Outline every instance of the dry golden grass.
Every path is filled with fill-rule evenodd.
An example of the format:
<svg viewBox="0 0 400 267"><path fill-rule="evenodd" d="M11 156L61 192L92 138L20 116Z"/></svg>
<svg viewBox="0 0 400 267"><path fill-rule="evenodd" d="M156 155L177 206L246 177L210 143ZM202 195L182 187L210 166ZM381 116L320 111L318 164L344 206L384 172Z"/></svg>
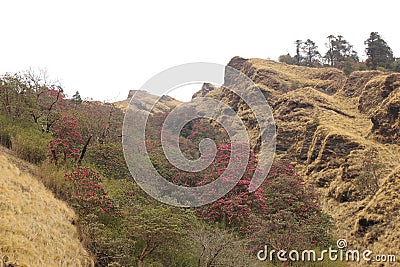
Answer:
<svg viewBox="0 0 400 267"><path fill-rule="evenodd" d="M337 227L335 234L338 238L345 238L349 241L352 248L369 249L378 254L394 254L398 253L400 233L400 189L399 185L400 173L400 147L396 144L385 144L377 142L371 132L372 123L369 115L359 111L358 106L360 101L358 97L349 98L340 93L332 95L328 95L318 90L311 88L302 88L286 93L289 98L301 100L314 104L314 115L318 120L318 127L315 133L313 146L318 144L318 148L310 147L309 153L319 150L319 156L313 164L320 164L321 156L325 149L326 142L332 136L341 136L366 148L375 148L378 154L376 160L383 165L383 173L380 179L380 188L375 194L360 201L339 203L328 195L332 194L332 189L342 193L341 188L348 187L351 183L338 178L333 181L329 189L321 189L323 206L324 210L334 217ZM365 85L377 91L382 84L387 75L372 73L376 75ZM361 164L362 159L354 150L350 156L349 164ZM359 225L360 220L366 220L372 224L364 229ZM332 107L342 112L348 116L322 107ZM396 263L387 263L381 266L400 266ZM320 172L320 175L329 175L329 172ZM371 107L377 108L376 104L372 102ZM319 144L315 143L318 138L322 140ZM299 166L304 171L307 166ZM340 176L340 168L336 175Z"/></svg>
<svg viewBox="0 0 400 267"><path fill-rule="evenodd" d="M269 84L264 80L274 78L272 84L275 86L280 84L282 88L286 88L289 90L302 87L314 87L325 91L330 94L334 93L343 86L346 79L346 77L342 71L332 68L308 68L300 66L286 64L264 59L253 58L248 60L248 62L255 70L251 78L253 80L257 83ZM262 81L257 81L261 77Z"/></svg>
<svg viewBox="0 0 400 267"><path fill-rule="evenodd" d="M165 112L176 106L181 103L181 102L171 97L167 96L159 97L146 92L147 91L140 90L140 105L131 104L131 108L137 109L142 111L149 112L153 105L157 100L159 100L154 107L153 110L154 113ZM131 99L126 99L126 100L115 102L114 105L124 111L125 111L130 103ZM136 95L136 99L138 99L138 95Z"/></svg>
<svg viewBox="0 0 400 267"><path fill-rule="evenodd" d="M12 161L16 161L2 149L0 152L0 211L1 215L0 224L0 258L18 266L92 266L92 262L91 258L80 242L76 228L72 223L75 217L73 210L64 203L54 197L52 193L48 190L37 180L24 170L22 172Z"/></svg>

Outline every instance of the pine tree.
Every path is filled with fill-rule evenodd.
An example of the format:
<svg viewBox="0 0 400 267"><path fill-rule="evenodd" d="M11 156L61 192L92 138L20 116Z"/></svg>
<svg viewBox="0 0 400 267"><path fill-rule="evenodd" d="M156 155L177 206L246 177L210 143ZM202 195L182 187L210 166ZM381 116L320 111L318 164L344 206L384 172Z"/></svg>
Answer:
<svg viewBox="0 0 400 267"><path fill-rule="evenodd" d="M295 41L296 47L296 51L295 60L297 65L301 65L302 57L300 53L300 49L303 43L303 41L301 40L297 40Z"/></svg>
<svg viewBox="0 0 400 267"><path fill-rule="evenodd" d="M302 51L305 56L304 61L305 59L305 65L307 66L314 67L320 64L320 56L321 56L318 50L318 46L312 40L308 39L303 44L301 48Z"/></svg>
<svg viewBox="0 0 400 267"><path fill-rule="evenodd" d="M331 67L344 68L347 63L355 63L359 61L358 55L356 51L354 50L352 45L340 35L336 36L332 35L328 35L328 50L324 57L328 62Z"/></svg>
<svg viewBox="0 0 400 267"><path fill-rule="evenodd" d="M366 53L368 57L366 61L367 67L374 70L380 67L386 68L390 68L390 66L394 61L393 53L391 49L387 44L385 40L382 39L378 32L371 32L370 37L363 43L368 46L366 48Z"/></svg>
<svg viewBox="0 0 400 267"><path fill-rule="evenodd" d="M76 104L74 105L78 105L82 103L82 101L81 97L79 93L79 91L75 91L77 92L72 96L72 102Z"/></svg>

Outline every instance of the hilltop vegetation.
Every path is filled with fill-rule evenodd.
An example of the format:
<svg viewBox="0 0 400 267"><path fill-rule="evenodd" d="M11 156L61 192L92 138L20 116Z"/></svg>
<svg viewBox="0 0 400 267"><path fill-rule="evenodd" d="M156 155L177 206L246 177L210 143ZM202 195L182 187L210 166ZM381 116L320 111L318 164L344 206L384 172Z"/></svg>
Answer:
<svg viewBox="0 0 400 267"><path fill-rule="evenodd" d="M347 74L359 70L376 70L378 69L382 71L388 70L400 72L400 59L395 57L392 50L385 40L380 36L378 32L371 32L370 37L363 43L366 45L365 52L368 58L364 61L360 61L359 53L354 50L353 46L341 35L329 35L327 38L327 42L325 45L327 49L326 53L324 55L320 53L318 47L315 42L309 39L305 41L299 40L295 40L296 52L293 57L289 54L279 56L279 61L284 63L302 66L317 67L334 67L342 70Z"/></svg>

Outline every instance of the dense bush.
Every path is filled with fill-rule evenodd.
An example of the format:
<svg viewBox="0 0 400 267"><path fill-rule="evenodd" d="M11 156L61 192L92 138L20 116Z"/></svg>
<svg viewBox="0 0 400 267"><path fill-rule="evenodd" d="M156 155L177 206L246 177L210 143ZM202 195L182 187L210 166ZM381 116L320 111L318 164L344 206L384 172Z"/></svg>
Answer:
<svg viewBox="0 0 400 267"><path fill-rule="evenodd" d="M126 165L123 153L122 145L119 143L109 143L105 144L94 144L89 147L87 152L85 156L85 162L90 165L105 177L112 179L116 179L131 178L130 173Z"/></svg>
<svg viewBox="0 0 400 267"><path fill-rule="evenodd" d="M64 163L68 159L73 159L76 161L80 155L82 146L84 142L82 137L79 131L79 126L76 121L76 117L69 115L63 115L60 119L55 121L53 128L53 138L50 142L51 160L57 163L59 159L62 159Z"/></svg>
<svg viewBox="0 0 400 267"><path fill-rule="evenodd" d="M132 181L123 179L104 180L104 185L109 190L109 195L124 212L124 216L112 217L112 221L106 219L99 214L92 213L82 217L81 228L84 242L96 256L99 266L107 266L107 264L121 264L115 266L140 266L144 264L148 266L195 266L197 262L191 248L193 244L189 241L189 232L192 226L196 225L196 217L191 210L177 208L161 204L144 193L137 184Z"/></svg>
<svg viewBox="0 0 400 267"><path fill-rule="evenodd" d="M17 120L13 121L4 116L0 115L0 144L10 149L15 152L17 156L29 162L37 164L45 160L47 156L48 152L48 143L51 137L37 128L37 125L27 122L19 121Z"/></svg>
<svg viewBox="0 0 400 267"><path fill-rule="evenodd" d="M89 168L81 166L77 166L73 171L65 174L65 180L71 182L72 186L72 191L71 189L72 196L71 200L76 206L81 213L86 215L92 213L96 214L101 211L106 212L114 216L122 216L122 213L114 203L114 201L109 197L107 192L102 184L102 178L96 173Z"/></svg>
<svg viewBox="0 0 400 267"><path fill-rule="evenodd" d="M252 215L254 219L254 224L249 226L248 230L253 237L254 244L262 245L263 242L276 249L287 249L300 248L304 249L317 246L326 246L330 240L329 229L331 225L330 218L322 212L318 202L318 195L312 187L304 183L303 179L296 173L294 167L284 160L273 164L269 174L262 187L262 193L264 200L261 212L254 212Z"/></svg>
<svg viewBox="0 0 400 267"><path fill-rule="evenodd" d="M276 249L282 249L308 247L327 244L329 240L328 232L329 220L319 207L317 195L311 187L306 185L300 176L296 174L293 166L284 161L274 163L263 185L255 191L250 193L248 189L257 161L254 155L251 155L247 170L234 189L218 200L214 202L196 209L196 214L208 221L220 223L225 226L236 229L248 236L255 247L262 246L264 241ZM217 162L213 172L208 175L204 175L200 185L210 182L215 175L219 175L227 169L224 164L230 160L226 156L230 150L230 146L225 145L218 148L223 153L216 157Z"/></svg>

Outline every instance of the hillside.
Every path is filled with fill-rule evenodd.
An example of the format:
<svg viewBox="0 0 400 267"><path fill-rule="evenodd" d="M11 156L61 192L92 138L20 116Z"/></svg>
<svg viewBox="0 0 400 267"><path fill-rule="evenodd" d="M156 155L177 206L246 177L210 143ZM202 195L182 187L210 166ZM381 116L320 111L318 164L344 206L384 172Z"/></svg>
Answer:
<svg viewBox="0 0 400 267"><path fill-rule="evenodd" d="M125 110L128 106L130 104L130 108L139 111L150 112L152 106L156 101L156 104L152 112L156 113L165 112L176 106L181 102L171 97L163 95L160 99L160 97L150 94L145 91L140 91L142 92L141 96L140 101L135 101L131 103L130 102L133 95L135 94L136 90L131 90L128 95L128 97L126 100L115 102L114 105L120 109Z"/></svg>
<svg viewBox="0 0 400 267"><path fill-rule="evenodd" d="M347 239L350 248L370 249L376 253L395 253L400 246L400 125L400 75L375 71L354 71L348 78L342 71L331 68L310 68L284 64L262 59L245 59L235 56L228 65L241 71L253 80L262 91L273 110L274 116L277 126L277 152L276 157L289 159L308 183L315 185L321 193L324 210L334 217L337 229L335 237ZM194 97L203 95L215 98L225 102L239 110L238 114L244 118L248 116L243 101L224 88L216 88L206 84ZM253 131L256 130L251 122L246 125Z"/></svg>
<svg viewBox="0 0 400 267"><path fill-rule="evenodd" d="M129 99L112 104L84 101L79 103L59 96L59 92L43 87L39 91L18 78L6 77L1 85L0 143L13 151L0 149L0 208L3 218L0 224L0 257L17 266L145 266L227 266L226 259L231 266L253 266L258 248L267 243L276 249L327 247L332 232L334 239L346 238L349 249L370 250L375 254L397 254L400 246L400 116L400 74L376 71L357 71L347 75L338 69L300 67L267 60L235 57L228 64L249 76L261 90L272 108L277 131L276 162L260 190L252 194L248 192L248 186L259 148L260 132L253 113L245 102L228 90L229 74L223 87L206 84L193 97L208 96L228 104L243 120L255 150L247 170L235 189L213 203L190 210L163 205L151 198L133 182L126 166L121 141L121 131L125 112L143 115L153 112L146 126L146 146L154 168L175 183L194 187L205 183L225 170L226 156L231 146L223 132L210 120L191 121L182 128L179 144L186 156L196 158L199 154L197 149L203 137L216 137L218 154L214 164L202 173L180 173L164 155L159 137L168 111L182 103L168 96L157 97L144 91L131 91L129 95L140 92L141 98ZM177 121L183 121L194 109L200 114L215 110L194 103L179 106L184 111ZM141 174L149 170L140 154L135 154L135 171ZM230 121L232 129L239 125L227 115L225 106L219 114ZM75 212L46 189L40 180L59 197L75 207ZM320 207L334 219L335 227L331 227ZM27 89L22 94L16 84L23 84ZM85 150L82 166L75 165ZM329 262L320 262L312 266L328 266ZM128 141L137 140L135 130ZM30 165L20 159L24 159L38 165ZM171 199L179 199L180 195L172 195ZM72 183L65 182L65 173ZM157 98L159 102L150 110ZM321 194L317 198L314 188ZM174 123L169 129L177 128ZM140 129L135 123L134 130ZM23 105L32 102L32 106Z"/></svg>
<svg viewBox="0 0 400 267"><path fill-rule="evenodd" d="M92 260L80 242L77 230L73 224L76 217L74 211L63 202L55 198L56 197L29 173L36 168L12 156L4 149L0 147L0 211L2 219L0 221L0 259L9 264L16 264L12 266L91 266ZM4 266L1 262L0 266Z"/></svg>

